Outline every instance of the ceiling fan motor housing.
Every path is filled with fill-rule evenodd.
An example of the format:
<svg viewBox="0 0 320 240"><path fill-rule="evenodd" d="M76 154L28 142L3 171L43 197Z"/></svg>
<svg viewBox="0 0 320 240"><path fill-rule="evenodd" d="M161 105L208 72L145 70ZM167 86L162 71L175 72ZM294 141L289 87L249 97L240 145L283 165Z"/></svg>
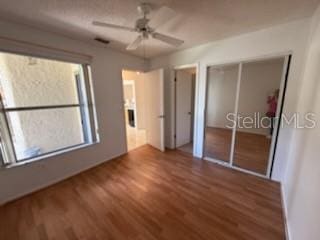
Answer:
<svg viewBox="0 0 320 240"><path fill-rule="evenodd" d="M141 18L137 20L135 24L135 28L138 32L143 33L151 33L152 31L152 30L148 25L149 19L145 18Z"/></svg>

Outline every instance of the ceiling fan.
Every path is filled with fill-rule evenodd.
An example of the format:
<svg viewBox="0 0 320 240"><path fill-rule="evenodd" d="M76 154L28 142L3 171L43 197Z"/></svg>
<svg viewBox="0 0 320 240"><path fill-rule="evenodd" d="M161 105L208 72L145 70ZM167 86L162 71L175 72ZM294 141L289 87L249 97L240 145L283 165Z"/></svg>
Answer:
<svg viewBox="0 0 320 240"><path fill-rule="evenodd" d="M165 6L161 7L156 13L152 19L149 19L148 16L152 10L151 4L146 3L141 3L137 8L138 12L142 17L136 20L134 27L130 27L117 25L109 23L106 23L97 21L93 21L92 24L96 26L103 27L111 28L121 30L133 32L137 32L139 34L135 40L127 46L126 50L134 50L138 48L142 41L150 37L158 40L173 46L177 47L184 43L184 41L176 38L159 33L155 31L156 28L173 18L175 16L175 12L171 9Z"/></svg>

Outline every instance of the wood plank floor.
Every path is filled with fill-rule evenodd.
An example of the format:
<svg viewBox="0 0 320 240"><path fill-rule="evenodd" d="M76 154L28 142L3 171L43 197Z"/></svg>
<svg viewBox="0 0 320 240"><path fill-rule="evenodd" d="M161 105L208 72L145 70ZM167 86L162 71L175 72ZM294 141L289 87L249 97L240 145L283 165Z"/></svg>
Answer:
<svg viewBox="0 0 320 240"><path fill-rule="evenodd" d="M244 132L237 132L236 137L235 146L234 165L241 168L265 175L267 171L271 139L267 138L263 135L256 134ZM229 162L230 156L232 137L232 130L228 129L209 127L206 128L205 151L205 156L227 162Z"/></svg>
<svg viewBox="0 0 320 240"><path fill-rule="evenodd" d="M177 148L177 150L184 151L182 152L188 153L192 155L193 155L193 142L189 142L191 143L188 143Z"/></svg>
<svg viewBox="0 0 320 240"><path fill-rule="evenodd" d="M210 162L193 159L189 154L185 154L180 151L168 151L164 153L158 151L149 146L143 146L125 155L47 188L0 207L0 240L48 239L63 240L79 239L94 240L117 239L145 239L152 240L159 239L176 240L181 239L212 240L240 240L244 239L271 240L285 239L284 228L280 197L280 189L277 183L269 181L229 169Z"/></svg>

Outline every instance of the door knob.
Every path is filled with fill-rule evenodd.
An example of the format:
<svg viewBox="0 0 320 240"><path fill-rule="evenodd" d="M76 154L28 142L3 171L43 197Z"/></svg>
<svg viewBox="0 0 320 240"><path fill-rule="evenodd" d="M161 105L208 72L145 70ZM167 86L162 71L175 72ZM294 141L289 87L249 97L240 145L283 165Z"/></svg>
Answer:
<svg viewBox="0 0 320 240"><path fill-rule="evenodd" d="M159 115L158 118L165 118L165 115Z"/></svg>

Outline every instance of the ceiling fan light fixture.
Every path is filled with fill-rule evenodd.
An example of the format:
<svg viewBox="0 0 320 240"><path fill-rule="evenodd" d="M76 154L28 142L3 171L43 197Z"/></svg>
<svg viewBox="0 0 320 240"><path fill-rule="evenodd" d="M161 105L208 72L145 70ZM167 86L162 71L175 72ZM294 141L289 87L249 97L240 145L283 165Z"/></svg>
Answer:
<svg viewBox="0 0 320 240"><path fill-rule="evenodd" d="M93 21L92 24L96 26L126 31L135 32L139 34L134 41L129 44L126 49L132 51L130 50L135 50L139 47L143 40L149 39L149 36L157 40L165 43L174 47L178 47L185 42L184 41L164 34L159 33L155 31L159 26L167 22L171 19L175 17L175 11L163 5L153 16L151 20L146 16L152 11L151 5L147 3L141 3L137 8L139 14L143 16L136 20L134 27L121 26L119 25L108 23Z"/></svg>

